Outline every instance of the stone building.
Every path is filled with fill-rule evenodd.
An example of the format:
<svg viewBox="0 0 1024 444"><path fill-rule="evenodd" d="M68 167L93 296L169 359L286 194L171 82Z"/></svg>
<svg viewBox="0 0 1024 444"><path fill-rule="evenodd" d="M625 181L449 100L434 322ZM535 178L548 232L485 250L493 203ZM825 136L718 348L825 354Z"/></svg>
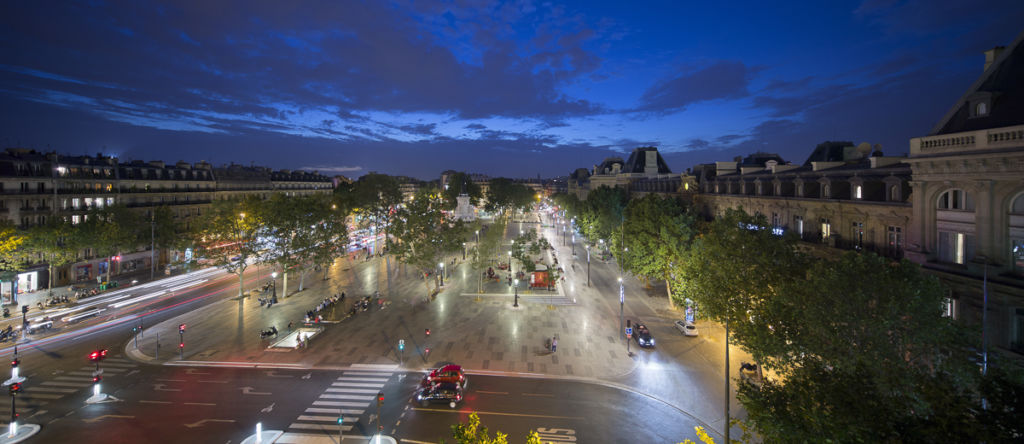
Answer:
<svg viewBox="0 0 1024 444"><path fill-rule="evenodd" d="M275 191L295 195L332 192L333 179L315 173L233 165L215 168L204 162L167 164L161 161L138 161L120 162L115 158L98 154L94 156L67 156L54 153L41 153L31 149L9 148L0 153L0 216L17 227L26 228L47 223L54 218L61 218L75 224L85 221L90 210L121 204L138 211L148 218L155 208L163 206L170 209L176 222L184 229L188 229L212 201L252 194L265 198ZM123 254L113 261L105 257L96 257L90 248L80 252L80 262L54 270L54 284L59 285L93 279L113 266L113 274L151 268L151 256L147 246L145 250ZM35 291L46 286L49 279L47 265L42 263L0 278L0 291L8 302L15 293ZM163 260L167 260L169 252L162 252Z"/></svg>
<svg viewBox="0 0 1024 444"><path fill-rule="evenodd" d="M1024 80L1024 32L1010 46L987 51L984 72L953 105L927 136L911 139L908 163L912 169L913 219L908 238L907 257L938 275L951 289L948 313L980 326L983 309L986 304L989 344L1024 355ZM982 290L987 287L987 300Z"/></svg>

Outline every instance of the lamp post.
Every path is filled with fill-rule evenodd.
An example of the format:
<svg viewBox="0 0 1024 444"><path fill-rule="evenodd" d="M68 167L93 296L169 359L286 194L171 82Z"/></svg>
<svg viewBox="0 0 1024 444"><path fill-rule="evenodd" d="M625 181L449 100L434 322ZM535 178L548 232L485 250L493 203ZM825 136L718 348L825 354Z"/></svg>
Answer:
<svg viewBox="0 0 1024 444"><path fill-rule="evenodd" d="M463 242L462 244L464 249L463 250L463 259L465 262L466 258L466 242Z"/></svg>
<svg viewBox="0 0 1024 444"><path fill-rule="evenodd" d="M518 307L518 279L515 279L514 282L515 287L514 288L515 293L514 300L514 307Z"/></svg>
<svg viewBox="0 0 1024 444"><path fill-rule="evenodd" d="M587 286L590 287L590 261L589 244L586 245L587 257Z"/></svg>
<svg viewBox="0 0 1024 444"><path fill-rule="evenodd" d="M272 299L271 297L272 302L276 303L276 278L278 274L276 271L271 273L272 279Z"/></svg>
<svg viewBox="0 0 1024 444"><path fill-rule="evenodd" d="M618 278L619 287L620 309L620 336L624 335L624 329L623 325L624 319L624 292L623 281L621 277Z"/></svg>
<svg viewBox="0 0 1024 444"><path fill-rule="evenodd" d="M440 264L439 262L439 267L441 268L441 272L439 276L440 280L439 286L443 286L444 272L444 265L442 261Z"/></svg>
<svg viewBox="0 0 1024 444"><path fill-rule="evenodd" d="M574 232L571 238L572 244L572 255L575 256L575 234Z"/></svg>
<svg viewBox="0 0 1024 444"><path fill-rule="evenodd" d="M475 232L476 238L476 242L479 243L479 230L476 230Z"/></svg>
<svg viewBox="0 0 1024 444"><path fill-rule="evenodd" d="M512 262L512 252L510 251L508 252L509 260L509 264L508 262L509 268L509 272L510 280L513 275Z"/></svg>

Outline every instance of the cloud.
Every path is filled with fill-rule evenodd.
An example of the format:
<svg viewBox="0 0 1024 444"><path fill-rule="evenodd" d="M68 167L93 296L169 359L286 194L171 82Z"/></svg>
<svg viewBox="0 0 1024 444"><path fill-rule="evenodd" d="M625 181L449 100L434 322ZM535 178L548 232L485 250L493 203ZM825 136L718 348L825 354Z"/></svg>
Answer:
<svg viewBox="0 0 1024 444"><path fill-rule="evenodd" d="M734 99L747 96L749 82L759 69L753 69L738 61L718 61L710 65L681 73L671 78L661 80L642 94L639 111L668 111L685 109L690 104L718 99Z"/></svg>
<svg viewBox="0 0 1024 444"><path fill-rule="evenodd" d="M297 168L298 170L313 171L317 171L323 174L337 174L357 172L363 170L363 168L359 166L341 166L319 165L317 166L308 166Z"/></svg>

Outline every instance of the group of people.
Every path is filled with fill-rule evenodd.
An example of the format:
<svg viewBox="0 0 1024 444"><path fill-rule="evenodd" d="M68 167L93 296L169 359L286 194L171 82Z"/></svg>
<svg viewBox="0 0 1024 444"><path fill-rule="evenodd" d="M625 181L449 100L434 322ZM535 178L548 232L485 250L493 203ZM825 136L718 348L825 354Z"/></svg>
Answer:
<svg viewBox="0 0 1024 444"><path fill-rule="evenodd" d="M323 316L321 312L327 309L334 307L339 301L343 301L345 298L345 294L344 292L331 296L318 303L314 309L307 311L305 319L305 323L317 322L318 323L323 321Z"/></svg>

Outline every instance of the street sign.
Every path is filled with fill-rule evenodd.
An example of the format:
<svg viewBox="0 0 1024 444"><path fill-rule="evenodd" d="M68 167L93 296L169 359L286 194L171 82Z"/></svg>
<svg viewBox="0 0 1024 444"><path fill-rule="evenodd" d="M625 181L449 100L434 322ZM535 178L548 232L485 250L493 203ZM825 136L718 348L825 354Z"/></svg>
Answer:
<svg viewBox="0 0 1024 444"><path fill-rule="evenodd" d="M633 332L633 328L631 327L627 327L625 330L625 331L627 338L630 338Z"/></svg>

